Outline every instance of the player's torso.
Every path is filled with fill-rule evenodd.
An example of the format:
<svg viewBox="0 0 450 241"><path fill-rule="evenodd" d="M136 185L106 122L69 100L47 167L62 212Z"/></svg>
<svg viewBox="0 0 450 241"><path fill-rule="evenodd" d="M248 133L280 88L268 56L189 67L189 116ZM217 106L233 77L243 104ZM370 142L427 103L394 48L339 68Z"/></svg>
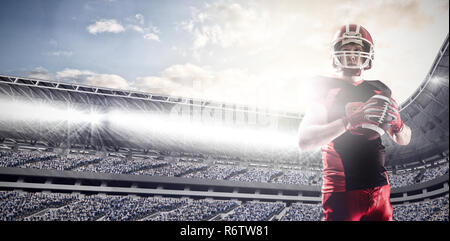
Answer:
<svg viewBox="0 0 450 241"><path fill-rule="evenodd" d="M324 179L323 192L329 192L355 190L388 184L384 167L384 163L385 151L380 138L370 141L363 136L359 135L354 135L349 132L345 132L322 149L323 162L324 168ZM388 91L390 96L390 91L385 85L378 81L365 81L355 86L338 79L329 79L321 86L325 88L324 95L327 112L327 121L329 123L341 118L345 115L345 105L350 102L365 102L372 96L377 94L381 91Z"/></svg>

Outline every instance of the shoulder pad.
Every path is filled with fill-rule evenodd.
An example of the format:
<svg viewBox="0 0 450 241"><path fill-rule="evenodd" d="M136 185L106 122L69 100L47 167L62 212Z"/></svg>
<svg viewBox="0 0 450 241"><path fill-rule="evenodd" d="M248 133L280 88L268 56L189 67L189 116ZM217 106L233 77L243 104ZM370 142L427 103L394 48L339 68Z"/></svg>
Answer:
<svg viewBox="0 0 450 241"><path fill-rule="evenodd" d="M368 81L365 81L369 84L374 87L375 90L380 91L386 96L391 97L391 93L392 95L390 88L387 86L382 82L378 80L372 80Z"/></svg>

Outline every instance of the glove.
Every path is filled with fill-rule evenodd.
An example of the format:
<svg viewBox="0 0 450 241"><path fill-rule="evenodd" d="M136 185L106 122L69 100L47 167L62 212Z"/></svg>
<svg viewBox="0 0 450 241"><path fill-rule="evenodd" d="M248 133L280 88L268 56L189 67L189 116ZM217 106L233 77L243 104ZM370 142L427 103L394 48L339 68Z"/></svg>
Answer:
<svg viewBox="0 0 450 241"><path fill-rule="evenodd" d="M362 102L352 102L348 103L345 107L346 116L344 117L344 121L346 124L346 130L354 131L360 127L365 124L370 124L378 126L382 123L375 121L381 119L383 115L383 107L374 105L375 103L372 99L364 103Z"/></svg>
<svg viewBox="0 0 450 241"><path fill-rule="evenodd" d="M391 97L390 100L390 104L388 112L388 116L390 117L389 124L393 133L394 134L398 133L402 131L404 126L404 123L401 118L398 105L396 101Z"/></svg>

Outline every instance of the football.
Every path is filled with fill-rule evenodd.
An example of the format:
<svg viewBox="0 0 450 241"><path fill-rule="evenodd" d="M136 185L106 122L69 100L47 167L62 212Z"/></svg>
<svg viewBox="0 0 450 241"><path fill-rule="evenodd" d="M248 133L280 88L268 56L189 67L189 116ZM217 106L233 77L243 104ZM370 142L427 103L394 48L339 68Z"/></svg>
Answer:
<svg viewBox="0 0 450 241"><path fill-rule="evenodd" d="M365 136L368 140L372 140L376 139L384 134L390 127L389 123L393 118L388 113L389 108L391 103L390 98L383 95L374 95L368 100L365 108L366 118L371 121L379 124L364 124L359 128L351 132L354 134L361 135Z"/></svg>

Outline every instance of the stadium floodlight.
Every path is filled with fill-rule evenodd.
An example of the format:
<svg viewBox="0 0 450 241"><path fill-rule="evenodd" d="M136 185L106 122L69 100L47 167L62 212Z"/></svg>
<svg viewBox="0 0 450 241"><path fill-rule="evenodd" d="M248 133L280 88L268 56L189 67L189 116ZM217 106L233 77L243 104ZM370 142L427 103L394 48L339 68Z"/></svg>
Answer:
<svg viewBox="0 0 450 241"><path fill-rule="evenodd" d="M193 121L188 118L151 113L138 112L117 111L109 112L107 118L110 126L116 130L116 133L120 133L136 140L150 140L154 144L157 140L161 140L167 143L171 143L178 146L185 145L196 148L232 149L260 150L264 149L275 150L296 148L297 143L295 135L280 132L270 128L254 128L238 127L228 124L213 122L197 121Z"/></svg>
<svg viewBox="0 0 450 241"><path fill-rule="evenodd" d="M64 117L65 120L71 122L71 123L75 123L82 122L84 118L83 114L81 112L69 107L66 111L66 115Z"/></svg>
<svg viewBox="0 0 450 241"><path fill-rule="evenodd" d="M222 122L222 119L210 119L194 118L190 115L163 114L159 112L116 110L111 110L107 112L100 112L92 107L84 108L66 103L49 103L44 101L2 100L0 104L1 111L0 120L4 123L10 122L19 125L25 122L38 123L52 127L85 127L87 123L93 127L110 131L122 139L141 144L154 144L158 147L180 147L191 150L210 150L239 152L243 150L248 151L282 151L296 148L296 134L280 132L271 126L245 125Z"/></svg>
<svg viewBox="0 0 450 241"><path fill-rule="evenodd" d="M60 121L64 119L67 114L63 112L54 105L50 105L46 103L39 101L31 102L18 99L2 99L0 102L0 108L2 111L1 119L5 121Z"/></svg>
<svg viewBox="0 0 450 241"><path fill-rule="evenodd" d="M87 123L97 125L100 123L103 118L103 115L92 110L91 110L87 113L83 111L72 108L68 108L67 110L67 114L65 120L66 120L72 123L80 123L78 124Z"/></svg>
<svg viewBox="0 0 450 241"><path fill-rule="evenodd" d="M95 125L96 125L100 124L103 119L103 115L100 114L96 112L92 111L88 114L87 113L87 118L86 118L89 123Z"/></svg>
<svg viewBox="0 0 450 241"><path fill-rule="evenodd" d="M0 119L6 121L20 121L43 122L60 122L67 121L73 124L76 123L80 124L84 123L99 124L103 118L101 114L92 109L88 112L77 109L73 107L69 107L65 104L51 104L39 101L32 102L20 100L0 100L0 108L2 112Z"/></svg>

